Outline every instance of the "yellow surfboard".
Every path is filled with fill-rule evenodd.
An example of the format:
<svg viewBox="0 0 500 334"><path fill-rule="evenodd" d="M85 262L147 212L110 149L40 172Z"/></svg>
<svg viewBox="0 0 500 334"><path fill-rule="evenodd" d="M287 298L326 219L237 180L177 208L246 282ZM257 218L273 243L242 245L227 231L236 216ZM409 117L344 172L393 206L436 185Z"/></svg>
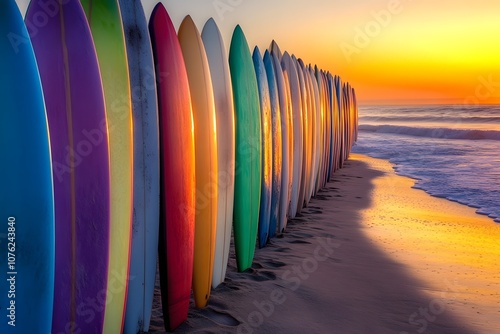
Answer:
<svg viewBox="0 0 500 334"><path fill-rule="evenodd" d="M110 243L108 285L105 301L106 305L103 333L122 333L129 276L129 259L131 239L133 163L133 131L129 75L124 36L120 11L117 0L81 0L90 25L96 49L101 72L106 108L106 118L109 136L110 166L110 178L111 182L110 193L111 201L110 222ZM102 300L104 296L96 296Z"/></svg>
<svg viewBox="0 0 500 334"><path fill-rule="evenodd" d="M184 58L189 81L193 111L195 144L196 196L195 233L193 279L193 291L196 306L201 308L207 305L211 289L215 249L218 200L218 176L216 118L212 84L209 65L204 46L199 32L189 15L183 21L178 32L178 36Z"/></svg>

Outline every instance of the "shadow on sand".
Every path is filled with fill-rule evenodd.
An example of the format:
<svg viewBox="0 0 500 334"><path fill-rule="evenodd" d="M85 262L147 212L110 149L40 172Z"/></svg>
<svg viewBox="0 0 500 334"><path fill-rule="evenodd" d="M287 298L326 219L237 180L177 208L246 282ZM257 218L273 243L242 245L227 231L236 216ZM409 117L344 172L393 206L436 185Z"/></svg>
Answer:
<svg viewBox="0 0 500 334"><path fill-rule="evenodd" d="M243 273L237 273L233 248L230 260L226 281L212 292L209 306L201 310L191 307L188 321L174 332L179 333L385 333L442 333L465 334L474 332L447 310L447 299L432 299L422 291L425 284L414 277L404 267L382 251L365 236L358 212L371 205L372 181L383 174L359 160L349 160L344 169L337 172L332 180L309 204L299 217L289 222L286 232L280 237L272 239L267 247L256 251L253 268ZM164 333L159 291L157 286L150 333Z"/></svg>

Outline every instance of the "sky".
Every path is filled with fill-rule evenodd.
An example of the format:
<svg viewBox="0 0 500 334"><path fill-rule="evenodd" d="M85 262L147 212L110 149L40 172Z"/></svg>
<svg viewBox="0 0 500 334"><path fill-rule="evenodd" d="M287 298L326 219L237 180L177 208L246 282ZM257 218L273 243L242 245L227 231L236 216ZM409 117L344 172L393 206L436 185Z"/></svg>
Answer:
<svg viewBox="0 0 500 334"><path fill-rule="evenodd" d="M350 83L355 88L360 104L462 104L467 105L500 103L500 0L293 0L162 0L177 29L186 14L192 16L200 31L208 18L213 17L218 24L228 49L234 26L240 24L251 47L267 48L272 40L276 40L281 49L294 54L306 62L341 76L342 80ZM141 0L148 18L157 0ZM24 12L29 0L16 0Z"/></svg>

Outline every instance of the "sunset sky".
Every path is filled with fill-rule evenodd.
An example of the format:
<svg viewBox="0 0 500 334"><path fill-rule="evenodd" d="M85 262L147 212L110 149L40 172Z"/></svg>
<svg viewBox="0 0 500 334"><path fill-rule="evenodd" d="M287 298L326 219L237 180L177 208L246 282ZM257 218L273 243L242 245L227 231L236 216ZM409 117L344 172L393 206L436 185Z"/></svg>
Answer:
<svg viewBox="0 0 500 334"><path fill-rule="evenodd" d="M308 63L312 63L341 76L344 81L349 81L357 91L358 98L362 104L405 104L424 103L491 104L500 102L500 0L443 0L439 1L423 0L321 0L299 1L273 0L167 0L163 2L169 12L177 29L185 15L190 14L200 30L208 18L214 17L225 38L227 49L235 24L241 24L251 47L267 48L272 38L277 41L282 50L287 50ZM148 17L157 0L142 0ZM24 11L29 0L17 0Z"/></svg>

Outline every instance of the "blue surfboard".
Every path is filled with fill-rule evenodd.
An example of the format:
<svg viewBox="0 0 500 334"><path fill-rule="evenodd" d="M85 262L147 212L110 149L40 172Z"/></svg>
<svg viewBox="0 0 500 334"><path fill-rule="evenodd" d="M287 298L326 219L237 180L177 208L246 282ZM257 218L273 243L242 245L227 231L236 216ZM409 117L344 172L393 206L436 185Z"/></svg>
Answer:
<svg viewBox="0 0 500 334"><path fill-rule="evenodd" d="M288 169L288 161L283 161L282 129L278 87L275 74L273 59L269 51L266 49L263 59L267 76L269 89L271 110L272 128L272 187L271 210L269 229L269 237L271 238L276 235L279 217L281 197L282 175L284 169Z"/></svg>
<svg viewBox="0 0 500 334"><path fill-rule="evenodd" d="M134 167L132 244L130 259L130 277L134 278L129 281L124 329L125 334L129 333L148 332L152 311L157 262L160 212L160 171L159 124L155 70L152 49L146 17L140 0L119 0L125 38L130 77L134 139Z"/></svg>
<svg viewBox="0 0 500 334"><path fill-rule="evenodd" d="M271 107L269 88L266 71L261 54L257 46L253 53L253 61L255 69L259 92L261 117L262 137L262 161L261 196L258 233L259 247L264 247L268 241L271 210L272 188L272 162L273 156L272 147L272 130Z"/></svg>
<svg viewBox="0 0 500 334"><path fill-rule="evenodd" d="M2 159L0 166L0 271L0 333L51 333L54 287L54 259L55 255L54 236L55 232L53 188L47 119L39 74L31 42L21 15L14 0L2 0L0 4L0 71L0 98L3 106L0 110L0 152Z"/></svg>

